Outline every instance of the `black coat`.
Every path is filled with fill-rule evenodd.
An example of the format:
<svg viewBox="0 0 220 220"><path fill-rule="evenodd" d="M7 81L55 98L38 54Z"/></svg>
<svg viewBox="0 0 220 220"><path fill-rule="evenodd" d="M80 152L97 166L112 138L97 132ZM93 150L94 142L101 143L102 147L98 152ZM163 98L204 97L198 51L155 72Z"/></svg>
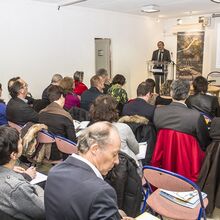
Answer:
<svg viewBox="0 0 220 220"><path fill-rule="evenodd" d="M137 115L145 117L151 121L153 120L154 111L156 107L146 102L144 99L140 98L135 98L137 99L132 100L128 103L124 105L122 113L122 115L129 115L127 116Z"/></svg>
<svg viewBox="0 0 220 220"><path fill-rule="evenodd" d="M198 180L198 185L200 186L201 190L207 193L209 202L207 207L206 210L208 214L212 214L213 211L215 207L216 207L220 208L220 177L219 173L220 167L220 118L214 118L211 124L210 135L213 140L211 144L207 147L205 160L204 160L200 173Z"/></svg>
<svg viewBox="0 0 220 220"><path fill-rule="evenodd" d="M86 110L87 111L89 111L90 106L98 96L102 95L104 93L102 93L95 87L91 87L91 88L82 93L81 98L80 107Z"/></svg>
<svg viewBox="0 0 220 220"><path fill-rule="evenodd" d="M37 112L30 106L21 99L19 98L11 98L7 105L6 110L6 114L7 120L15 123L20 125L24 125L28 122L32 122L36 123L39 121L39 117Z"/></svg>
<svg viewBox="0 0 220 220"><path fill-rule="evenodd" d="M201 112L206 114L207 116L211 118L215 117L219 117L220 115L220 109L218 99L216 96L213 96L205 94L198 93L194 95L190 95L186 101L187 106L190 108L195 109Z"/></svg>
<svg viewBox="0 0 220 220"><path fill-rule="evenodd" d="M131 217L135 217L140 214L140 210L142 198L142 184L141 179L137 172L137 166L135 161L130 157L126 154L120 151L119 156L119 164L112 169L108 174L105 179L116 191L117 195L118 207L124 211L127 215Z"/></svg>
<svg viewBox="0 0 220 220"><path fill-rule="evenodd" d="M171 59L169 50L165 49L164 48L162 60L160 61L165 62L163 61L171 62ZM158 61L158 57L159 49L154 51L153 52L152 57L152 61Z"/></svg>

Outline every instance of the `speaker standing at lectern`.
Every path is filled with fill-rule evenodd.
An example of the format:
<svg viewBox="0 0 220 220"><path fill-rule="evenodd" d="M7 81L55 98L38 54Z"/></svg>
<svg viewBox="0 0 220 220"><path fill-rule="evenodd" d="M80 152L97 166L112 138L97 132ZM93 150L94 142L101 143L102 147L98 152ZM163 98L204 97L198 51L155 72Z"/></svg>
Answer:
<svg viewBox="0 0 220 220"><path fill-rule="evenodd" d="M152 55L152 61L154 61L155 62L153 74L154 74L156 86L156 93L158 93L159 95L160 89L160 84L161 84L166 80L167 74L167 64L171 62L171 59L169 50L165 49L164 46L164 42L160 41L157 43L158 49L159 50L155 50Z"/></svg>

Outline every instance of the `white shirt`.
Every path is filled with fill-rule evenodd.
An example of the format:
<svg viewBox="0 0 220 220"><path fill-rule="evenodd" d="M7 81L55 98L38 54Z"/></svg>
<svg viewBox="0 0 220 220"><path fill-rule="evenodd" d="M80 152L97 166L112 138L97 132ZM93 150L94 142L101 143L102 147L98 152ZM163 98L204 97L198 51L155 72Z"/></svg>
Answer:
<svg viewBox="0 0 220 220"><path fill-rule="evenodd" d="M99 171L91 162L84 158L79 155L78 155L74 153L71 155L71 156L85 163L90 167L91 167L92 171L93 170L97 177L103 180L103 178L100 172Z"/></svg>

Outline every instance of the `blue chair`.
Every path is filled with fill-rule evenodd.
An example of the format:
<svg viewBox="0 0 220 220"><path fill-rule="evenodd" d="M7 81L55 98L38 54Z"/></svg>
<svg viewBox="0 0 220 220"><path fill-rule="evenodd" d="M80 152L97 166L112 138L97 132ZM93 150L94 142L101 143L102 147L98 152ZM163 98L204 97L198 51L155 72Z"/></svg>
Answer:
<svg viewBox="0 0 220 220"><path fill-rule="evenodd" d="M149 192L147 192L145 197L143 210L145 210L147 204L153 211L161 216L161 219L163 219L162 216L173 219L186 219L184 220L200 219L203 217L204 220L206 220L206 216L205 209L208 203L208 198L203 199L200 189L195 183L188 179L180 175L163 169L150 166L144 166L143 170L144 172L144 177L147 183ZM183 192L192 191L196 190L198 194L199 198L199 204L194 208L188 208L171 201L160 194L161 189L167 190L175 192ZM152 187L157 188L153 192Z"/></svg>

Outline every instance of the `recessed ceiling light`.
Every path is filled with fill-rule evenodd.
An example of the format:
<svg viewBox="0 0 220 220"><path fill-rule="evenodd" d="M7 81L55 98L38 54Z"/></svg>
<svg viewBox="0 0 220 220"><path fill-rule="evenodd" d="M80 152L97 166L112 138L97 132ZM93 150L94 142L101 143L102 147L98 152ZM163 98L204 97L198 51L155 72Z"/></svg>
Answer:
<svg viewBox="0 0 220 220"><path fill-rule="evenodd" d="M220 0L210 0L215 3L220 3Z"/></svg>
<svg viewBox="0 0 220 220"><path fill-rule="evenodd" d="M141 10L143 12L148 13L152 13L159 12L160 11L159 6L153 4L151 5L147 5L142 7Z"/></svg>

